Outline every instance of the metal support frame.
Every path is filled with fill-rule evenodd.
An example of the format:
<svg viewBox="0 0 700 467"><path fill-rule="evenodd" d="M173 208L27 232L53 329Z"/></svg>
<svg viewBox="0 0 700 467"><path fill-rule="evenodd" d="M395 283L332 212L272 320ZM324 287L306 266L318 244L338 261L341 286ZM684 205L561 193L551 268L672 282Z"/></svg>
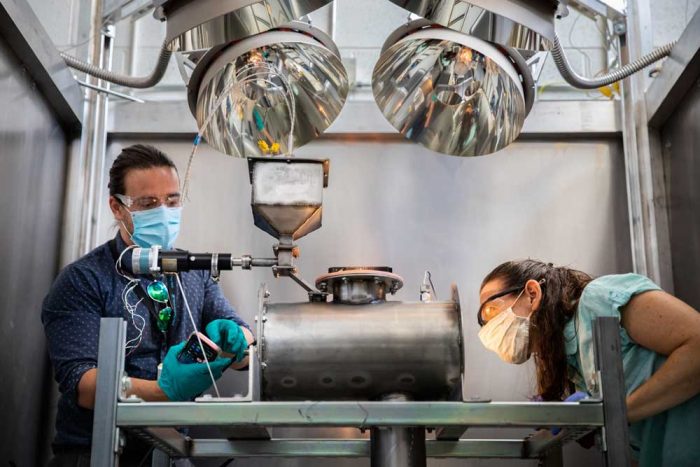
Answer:
<svg viewBox="0 0 700 467"><path fill-rule="evenodd" d="M91 465L95 466L112 467L118 464L117 460L119 448L119 429L117 425L117 401L119 396L124 365L124 354L123 349L126 336L126 322L120 318L102 318L100 328L98 354L98 375L97 379L92 440ZM120 344L115 347L115 342Z"/></svg>
<svg viewBox="0 0 700 467"><path fill-rule="evenodd" d="M700 10L697 10L689 22L673 50L672 54L663 64L661 71L654 79L647 90L645 97L650 127L657 129L663 128L670 117L675 111L678 106L682 104L688 93L697 82L698 77L700 77Z"/></svg>
<svg viewBox="0 0 700 467"><path fill-rule="evenodd" d="M168 462L169 457L370 457L370 441L363 439L303 439L210 439L189 439L172 428L183 426L207 426L228 429L240 427L265 429L273 426L298 427L353 427L361 429L377 427L413 427L434 428L445 427L464 431L466 427L563 427L556 437L547 430L539 430L525 439L439 439L426 441L426 458L537 458L545 466L562 466L561 449L563 445L595 430L602 429L606 464L615 467L629 465L628 440L618 321L613 318L600 318L595 325L596 360L600 377L602 398L575 403L509 402L364 402L261 402L259 397L240 399L202 399L197 402L120 402L119 397L120 378L123 372L125 328L122 318L103 318L101 323L92 466L114 466L118 453L119 429L126 429L138 434L158 448L159 452L153 462ZM264 287L260 295L264 300Z"/></svg>
<svg viewBox="0 0 700 467"><path fill-rule="evenodd" d="M623 135L633 267L636 272L648 276L669 292L673 291L669 226L661 146L658 131L649 127L644 89L646 82L645 74L640 72L633 75L623 82L623 104L622 117L624 130ZM622 62L627 63L651 50L650 37L651 14L649 0L628 3L627 31L620 36Z"/></svg>
<svg viewBox="0 0 700 467"><path fill-rule="evenodd" d="M109 95L89 89L86 94L84 117L85 125L82 138L81 158L87 162L86 194L87 202L83 210L80 240L80 253L84 255L96 246L101 213L100 204L103 200L106 157L108 115L109 111ZM93 26L92 33L100 32L92 46L91 61L106 69L111 69L114 38L114 26L101 27L101 2L94 2L92 14ZM110 91L110 84L89 76L86 79L88 85Z"/></svg>
<svg viewBox="0 0 700 467"><path fill-rule="evenodd" d="M0 34L4 42L11 48L54 113L57 120L69 139L79 135L82 124L82 116L80 111L82 103L82 94L71 73L34 12L31 5L25 0L0 0Z"/></svg>
<svg viewBox="0 0 700 467"><path fill-rule="evenodd" d="M600 389L604 397L603 409L605 420L605 426L603 430L607 466L630 466L629 445L629 438L627 418L626 399L621 355L620 326L618 319L611 317L603 317L596 320L593 331L594 337L597 369L600 373Z"/></svg>

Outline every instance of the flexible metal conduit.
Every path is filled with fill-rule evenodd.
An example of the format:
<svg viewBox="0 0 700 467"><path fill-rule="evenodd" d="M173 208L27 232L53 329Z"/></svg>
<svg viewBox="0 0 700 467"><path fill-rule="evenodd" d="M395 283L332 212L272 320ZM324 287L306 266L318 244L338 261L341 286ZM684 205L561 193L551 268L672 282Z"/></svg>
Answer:
<svg viewBox="0 0 700 467"><path fill-rule="evenodd" d="M551 52L557 67L561 75L567 83L577 88L584 89L594 89L609 85L628 77L670 54L677 41L673 41L630 63L598 77L592 78L583 77L577 74L571 67L565 55L558 36L554 36L554 45Z"/></svg>
<svg viewBox="0 0 700 467"><path fill-rule="evenodd" d="M163 77L167 69L172 53L168 48L166 44L163 44L158 57L156 67L150 75L143 77L134 77L120 74L109 71L90 64L65 53L60 54L67 64L70 67L102 80L118 85L133 88L143 89L152 87L159 83Z"/></svg>

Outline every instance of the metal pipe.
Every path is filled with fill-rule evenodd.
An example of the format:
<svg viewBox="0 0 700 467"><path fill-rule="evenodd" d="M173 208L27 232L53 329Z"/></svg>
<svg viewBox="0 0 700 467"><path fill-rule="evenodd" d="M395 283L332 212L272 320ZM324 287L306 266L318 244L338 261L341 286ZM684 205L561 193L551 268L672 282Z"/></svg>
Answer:
<svg viewBox="0 0 700 467"><path fill-rule="evenodd" d="M98 243L99 228L101 223L102 211L101 207L105 191L106 161L109 106L109 94L101 93L95 96L97 104L96 123L92 151L95 156L96 163L94 176L95 180L92 209L90 220L90 237L89 249L96 247ZM111 25L105 27L102 37L102 58L101 65L108 70L112 68L115 27ZM98 82L97 87L102 84L109 90L110 84Z"/></svg>
<svg viewBox="0 0 700 467"><path fill-rule="evenodd" d="M426 467L426 460L425 428L420 427L376 427L371 429L370 453L371 467Z"/></svg>
<svg viewBox="0 0 700 467"><path fill-rule="evenodd" d="M145 103L145 101L141 99L122 93L105 88L94 85L88 83L83 81L77 80L79 85L102 93L110 95L141 104Z"/></svg>
<svg viewBox="0 0 700 467"><path fill-rule="evenodd" d="M425 427L393 427L372 427L370 438L370 451L371 467L426 467ZM410 399L402 394L394 394L383 398L384 401L397 402L405 402Z"/></svg>
<svg viewBox="0 0 700 467"><path fill-rule="evenodd" d="M92 232L91 225L94 203L95 185L97 161L93 143L99 122L99 103L101 96L95 92L87 91L84 110L84 125L81 137L81 157L84 162L83 167L84 197L87 202L83 205L81 216L81 224L79 250L80 255L85 254L91 250L93 241L91 237ZM90 54L88 59L101 67L104 53L102 29L102 2L98 0L93 0L91 7ZM100 82L96 80L95 85L99 86ZM87 81L95 78L88 76Z"/></svg>

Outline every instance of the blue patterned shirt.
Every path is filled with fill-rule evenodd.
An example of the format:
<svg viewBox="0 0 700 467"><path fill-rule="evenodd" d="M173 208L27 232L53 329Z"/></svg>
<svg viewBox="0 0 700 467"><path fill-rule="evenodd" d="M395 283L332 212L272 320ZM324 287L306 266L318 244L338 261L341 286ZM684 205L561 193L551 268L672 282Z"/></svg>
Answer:
<svg viewBox="0 0 700 467"><path fill-rule="evenodd" d="M43 304L42 318L48 342L48 348L61 395L58 405L55 445L86 446L91 444L93 411L77 406L77 386L83 374L97 365L100 319L104 317L123 317L127 322L127 341L137 342L138 330L143 324L143 334L139 346L128 351L125 360L125 371L129 376L150 380L157 380L157 367L164 357L169 347L186 339L193 331L192 323L185 309L181 294L174 280L167 281L171 304L175 312L166 334L160 331L148 308L142 303L137 306L133 318L127 313L121 296L129 281L116 273L114 257L107 242L63 269L53 284ZM202 331L207 324L216 319L230 319L248 328L224 296L218 284L211 280L208 270L180 273L181 281L198 330ZM127 247L118 233L115 244L119 254ZM140 298L133 291L129 296L129 303L135 304ZM143 277L140 284L145 289L152 280Z"/></svg>

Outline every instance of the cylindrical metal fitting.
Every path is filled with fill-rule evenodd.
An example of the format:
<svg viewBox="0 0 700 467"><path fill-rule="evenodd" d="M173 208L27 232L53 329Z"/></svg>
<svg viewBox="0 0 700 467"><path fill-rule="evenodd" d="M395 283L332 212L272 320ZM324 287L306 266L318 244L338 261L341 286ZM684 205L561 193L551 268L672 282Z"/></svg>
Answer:
<svg viewBox="0 0 700 467"><path fill-rule="evenodd" d="M387 293L393 294L403 286L403 278L393 273L391 268L387 267L335 267L329 269L329 273L317 278L316 285L319 290L333 294L333 303L358 305L375 304L385 301Z"/></svg>
<svg viewBox="0 0 700 467"><path fill-rule="evenodd" d="M265 400L374 400L391 393L403 393L415 400L441 400L446 398L459 383L462 367L462 351L459 305L453 302L412 303L384 302L365 306L325 303L272 304L265 306L259 340L261 361L266 365L262 371L262 393Z"/></svg>
<svg viewBox="0 0 700 467"><path fill-rule="evenodd" d="M425 428L421 427L372 427L371 432L371 443L370 454L372 467L423 467L427 465L426 456Z"/></svg>

